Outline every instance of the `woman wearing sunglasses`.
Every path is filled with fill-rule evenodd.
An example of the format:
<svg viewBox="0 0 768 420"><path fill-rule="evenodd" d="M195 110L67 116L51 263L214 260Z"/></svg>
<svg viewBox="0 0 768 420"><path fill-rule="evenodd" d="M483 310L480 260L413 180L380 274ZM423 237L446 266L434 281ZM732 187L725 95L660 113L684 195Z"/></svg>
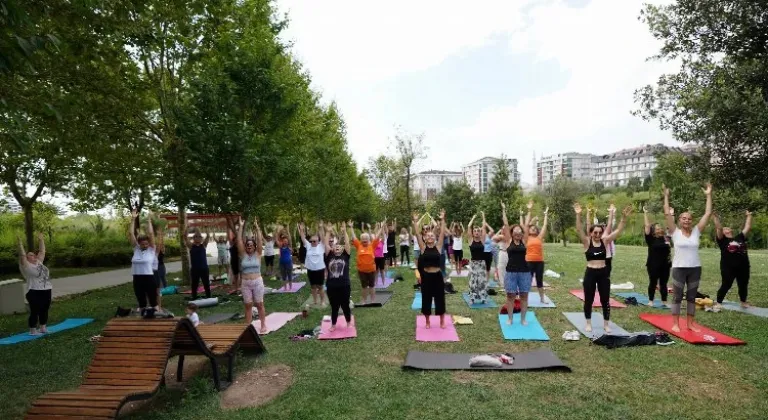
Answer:
<svg viewBox="0 0 768 420"><path fill-rule="evenodd" d="M319 305L326 306L324 288L326 268L325 259L326 249L329 249L328 242L329 236L325 235L323 222L321 220L316 234L310 236L308 241L306 228L303 224L299 224L298 228L300 236L306 250L306 255L305 266L309 280L314 305ZM323 238L321 243L320 238Z"/></svg>

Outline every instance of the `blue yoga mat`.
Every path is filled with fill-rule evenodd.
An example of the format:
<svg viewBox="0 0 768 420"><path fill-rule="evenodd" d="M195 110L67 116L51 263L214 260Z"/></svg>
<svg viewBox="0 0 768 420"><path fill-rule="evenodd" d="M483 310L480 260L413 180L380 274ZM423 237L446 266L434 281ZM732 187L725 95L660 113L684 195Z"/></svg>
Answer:
<svg viewBox="0 0 768 420"><path fill-rule="evenodd" d="M484 304L476 301L474 304L470 304L470 298L468 293L463 293L462 296L467 305L472 309L496 308L498 305L490 295Z"/></svg>
<svg viewBox="0 0 768 420"><path fill-rule="evenodd" d="M421 292L416 292L414 298L414 300L412 304L412 310L419 310L419 312L422 308L422 304L421 300L422 300ZM432 304L432 309L435 309L434 302Z"/></svg>
<svg viewBox="0 0 768 420"><path fill-rule="evenodd" d="M494 280L490 280L488 283L488 288L495 288L499 287L499 283Z"/></svg>
<svg viewBox="0 0 768 420"><path fill-rule="evenodd" d="M504 340L521 340L544 341L549 341L549 337L537 319L534 312L529 311L525 314L528 325L524 326L521 323L520 313L513 314L513 325L507 324L508 318L508 314L499 314L498 317Z"/></svg>
<svg viewBox="0 0 768 420"><path fill-rule="evenodd" d="M619 293L615 293L615 295L624 299L628 298L633 297L638 301L638 305L643 305L647 306L649 302L648 297L639 293L635 292L621 292ZM659 301L654 301L653 308L662 309L671 309L666 307Z"/></svg>
<svg viewBox="0 0 768 420"><path fill-rule="evenodd" d="M723 309L745 313L757 316L764 317L768 318L768 308L752 307L746 309L741 307L740 303L736 302L724 301L722 304Z"/></svg>
<svg viewBox="0 0 768 420"><path fill-rule="evenodd" d="M39 335L31 335L28 333L22 333L0 339L0 345L8 345L35 340L64 330L75 328L85 325L94 321L92 318L71 318L52 326L48 326L48 333Z"/></svg>
<svg viewBox="0 0 768 420"><path fill-rule="evenodd" d="M540 295L536 292L530 292L528 295L528 307L545 308L555 308L556 306L554 302L549 297L545 295L547 302L545 305L541 301Z"/></svg>

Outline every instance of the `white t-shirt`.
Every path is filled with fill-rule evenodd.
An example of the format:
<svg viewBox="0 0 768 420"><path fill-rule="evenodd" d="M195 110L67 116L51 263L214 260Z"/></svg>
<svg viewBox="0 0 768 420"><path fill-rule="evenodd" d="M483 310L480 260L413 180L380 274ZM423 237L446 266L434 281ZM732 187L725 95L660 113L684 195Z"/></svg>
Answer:
<svg viewBox="0 0 768 420"><path fill-rule="evenodd" d="M153 275L153 264L156 259L154 247L149 247L143 250L137 245L134 249L134 253L132 259L132 266L131 271L132 275Z"/></svg>
<svg viewBox="0 0 768 420"><path fill-rule="evenodd" d="M453 250L463 250L463 238L460 236L454 236L453 239Z"/></svg>
<svg viewBox="0 0 768 420"><path fill-rule="evenodd" d="M415 251L419 251L420 249L418 241L418 238L414 235L412 238L413 246L413 250Z"/></svg>
<svg viewBox="0 0 768 420"><path fill-rule="evenodd" d="M401 234L399 235L400 241L400 245L403 246L409 246L410 244L410 239L408 234Z"/></svg>
<svg viewBox="0 0 768 420"><path fill-rule="evenodd" d="M325 249L323 244L319 243L313 247L304 237L302 239L307 250L305 265L306 269L314 271L320 270L324 270L326 268L324 259L325 253Z"/></svg>
<svg viewBox="0 0 768 420"><path fill-rule="evenodd" d="M673 262L672 266L682 268L701 267L701 263L699 254L700 234L698 226L694 226L689 237L685 236L680 228L676 228L674 232L671 236L674 248Z"/></svg>
<svg viewBox="0 0 768 420"><path fill-rule="evenodd" d="M191 315L187 315L187 318L192 322L195 327L197 327L199 324L200 323L198 314L195 312L194 311Z"/></svg>
<svg viewBox="0 0 768 420"><path fill-rule="evenodd" d="M274 256L275 254L275 244L274 240L269 240L271 241L267 241L264 243L263 252L264 256Z"/></svg>
<svg viewBox="0 0 768 420"><path fill-rule="evenodd" d="M47 267L41 263L31 264L25 261L23 265L20 266L20 270L27 283L27 290L52 290L52 283L50 282L49 271Z"/></svg>

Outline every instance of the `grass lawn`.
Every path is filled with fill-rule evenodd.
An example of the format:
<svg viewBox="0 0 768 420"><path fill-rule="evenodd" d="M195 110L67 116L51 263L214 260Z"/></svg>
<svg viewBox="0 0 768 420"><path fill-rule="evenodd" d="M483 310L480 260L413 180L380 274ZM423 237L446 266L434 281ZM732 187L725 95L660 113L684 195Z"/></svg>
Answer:
<svg viewBox="0 0 768 420"><path fill-rule="evenodd" d="M258 359L240 358L235 375L242 375L246 370L276 364L288 365L294 370L294 382L287 392L264 407L225 412L220 410L218 397L206 372L191 379L186 392L165 390L149 405L128 418L164 419L390 419L602 418L641 419L651 418L742 419L766 418L768 406L768 319L727 311L716 314L697 312L701 324L749 342L745 347L695 346L682 342L668 347L654 346L608 350L585 341L565 342L559 337L572 327L560 312L581 310L582 303L567 291L578 287L586 262L579 246L546 246L547 268L566 274L564 279L546 279L555 288L547 293L559 307L534 311L552 340L548 342L503 342L495 309L469 310L458 293L447 297L449 313L470 316L476 325L458 327L460 343L417 343L414 338L415 311L411 310L413 274L405 271L406 281L389 287L396 294L384 308L355 310L359 337L353 340L291 342L287 336L319 324L323 313L314 310L307 320L298 319L263 339L269 353ZM52 324L68 317L95 317L96 323L27 343L0 347L0 392L4 400L0 408L0 419L21 418L29 404L42 393L77 387L95 348L87 339L99 333L118 305L135 304L130 284L71 297L52 304ZM405 372L400 367L408 350L455 352L518 352L549 347L573 369L573 373L441 372ZM646 293L645 247L619 247L614 263L613 283L634 282L636 292ZM768 252L752 252L751 303L768 308ZM704 273L700 290L714 297L719 283L718 254L713 250L702 250ZM639 313L656 310L639 307L612 310L612 320L629 331L653 331L653 327L637 318ZM267 295L267 311L297 311L310 293L306 287L294 295ZM25 330L24 315L0 317L0 335ZM202 318L211 313L243 310L237 302L199 311ZM178 315L183 313L181 296L166 298L164 304ZM466 290L466 279L452 279L458 291ZM358 301L359 285L353 278L353 297ZM737 301L735 284L728 298Z"/></svg>

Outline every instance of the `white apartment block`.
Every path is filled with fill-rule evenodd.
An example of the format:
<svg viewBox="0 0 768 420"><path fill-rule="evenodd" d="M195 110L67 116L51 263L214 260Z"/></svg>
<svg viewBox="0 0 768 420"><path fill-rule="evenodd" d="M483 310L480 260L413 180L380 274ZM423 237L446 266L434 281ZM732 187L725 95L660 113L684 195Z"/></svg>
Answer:
<svg viewBox="0 0 768 420"><path fill-rule="evenodd" d="M593 155L570 152L541 157L535 164L536 168L536 187L542 187L547 186L559 176L563 176L578 181L591 181L593 173L592 163Z"/></svg>
<svg viewBox="0 0 768 420"><path fill-rule="evenodd" d="M626 149L609 154L593 157L592 161L593 171L593 182L602 184L605 187L625 186L631 178L638 178L642 181L649 176L652 176L654 169L657 165L656 154L666 152L671 150L689 154L693 150L665 146L661 144L645 145L636 148Z"/></svg>
<svg viewBox="0 0 768 420"><path fill-rule="evenodd" d="M412 193L418 195L422 201L434 199L436 195L440 193L448 182L459 182L463 180L462 172L433 170L430 170L412 175L410 183Z"/></svg>
<svg viewBox="0 0 768 420"><path fill-rule="evenodd" d="M488 189L495 173L495 166L499 158L489 157L485 157L462 167L462 172L465 179L475 193L485 193ZM506 159L508 170L509 168L510 182L520 182L521 175L518 171L518 164L517 159Z"/></svg>

